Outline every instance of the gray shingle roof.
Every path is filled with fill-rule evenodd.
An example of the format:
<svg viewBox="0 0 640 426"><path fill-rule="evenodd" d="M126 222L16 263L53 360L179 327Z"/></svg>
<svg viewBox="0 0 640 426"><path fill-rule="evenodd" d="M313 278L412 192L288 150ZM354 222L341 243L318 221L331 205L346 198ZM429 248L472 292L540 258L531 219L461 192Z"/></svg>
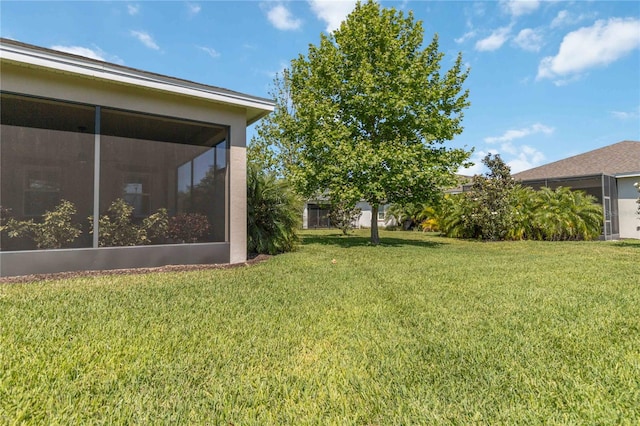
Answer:
<svg viewBox="0 0 640 426"><path fill-rule="evenodd" d="M512 175L516 180L533 180L538 179L605 174L611 175L640 172L640 141L623 141L617 143L531 169Z"/></svg>

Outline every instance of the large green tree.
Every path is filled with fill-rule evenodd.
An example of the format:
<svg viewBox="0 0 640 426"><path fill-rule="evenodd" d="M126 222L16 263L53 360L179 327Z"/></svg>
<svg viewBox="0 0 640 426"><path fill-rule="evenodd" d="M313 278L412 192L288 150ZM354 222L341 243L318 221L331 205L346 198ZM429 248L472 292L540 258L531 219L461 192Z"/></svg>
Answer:
<svg viewBox="0 0 640 426"><path fill-rule="evenodd" d="M377 2L357 3L353 11L336 31L328 35L322 34L319 45L310 45L308 53L293 60L290 68L276 81L275 94L277 111L259 127L254 154L265 159L274 154L279 160L268 164L293 180L300 192L307 196L323 192L333 200L354 202L365 199L372 207L371 240L376 245L379 241L377 223L378 209L381 204L400 202L427 201L443 187L454 182L454 172L469 158L466 150L445 148L444 143L462 132L462 111L469 105L468 92L462 87L468 73L459 54L448 71L441 71L441 62L444 56L439 50L437 34L429 45L423 46L424 32L420 21L416 21L412 14L381 7Z"/></svg>

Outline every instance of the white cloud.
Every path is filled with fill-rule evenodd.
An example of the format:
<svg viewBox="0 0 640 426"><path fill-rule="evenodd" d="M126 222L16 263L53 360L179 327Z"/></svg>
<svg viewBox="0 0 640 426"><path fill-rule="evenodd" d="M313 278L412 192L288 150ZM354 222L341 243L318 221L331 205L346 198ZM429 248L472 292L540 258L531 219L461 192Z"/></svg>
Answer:
<svg viewBox="0 0 640 426"><path fill-rule="evenodd" d="M477 41L475 45L475 49L479 51L493 51L498 49L508 40L510 31L511 31L511 25L506 27L502 27L495 30L487 37L481 40Z"/></svg>
<svg viewBox="0 0 640 426"><path fill-rule="evenodd" d="M79 46L69 46L55 45L50 47L51 49L72 54L81 56L93 59L102 61L106 61L106 60L101 50L95 50Z"/></svg>
<svg viewBox="0 0 640 426"><path fill-rule="evenodd" d="M583 74L576 74L568 78L562 79L557 79L553 81L553 84L558 87L566 86L570 84L580 80L586 76Z"/></svg>
<svg viewBox="0 0 640 426"><path fill-rule="evenodd" d="M621 58L640 46L640 19L632 18L612 18L607 21L599 20L589 27L584 27L569 33L565 36L561 44L557 55L543 58L539 65L537 79L547 78L552 79L579 73L589 68L599 66L605 66Z"/></svg>
<svg viewBox="0 0 640 426"><path fill-rule="evenodd" d="M278 4L273 7L269 9L267 13L267 17L271 24L275 27L280 30L295 30L301 28L302 22L300 19L294 18L290 11L282 4Z"/></svg>
<svg viewBox="0 0 640 426"><path fill-rule="evenodd" d="M205 52L210 56L213 58L217 58L221 56L221 55L219 52L212 48L208 47L198 46L199 49Z"/></svg>
<svg viewBox="0 0 640 426"><path fill-rule="evenodd" d="M540 30L536 30L529 28L527 28L520 31L513 41L517 46L524 50L535 52L539 51L543 44L543 39L542 34Z"/></svg>
<svg viewBox="0 0 640 426"><path fill-rule="evenodd" d="M544 125L540 123L536 123L531 126L519 129L515 129L507 130L502 136L488 137L484 138L484 141L488 143L505 142L510 142L516 139L518 139L535 134L542 133L547 135L553 133L555 129L551 127Z"/></svg>
<svg viewBox="0 0 640 426"><path fill-rule="evenodd" d="M309 4L313 13L315 14L317 18L327 23L326 31L331 32L339 28L339 27L342 22L353 9L355 7L356 1L350 0L340 0L336 1L326 0L308 0Z"/></svg>
<svg viewBox="0 0 640 426"><path fill-rule="evenodd" d="M569 12L566 10L562 10L558 12L558 13L551 23L550 26L552 28L563 26L567 23L570 18L569 17Z"/></svg>
<svg viewBox="0 0 640 426"><path fill-rule="evenodd" d="M494 150L488 150L486 151L474 151L474 152L469 160L475 164L473 166L465 168L460 168L457 172L457 174L468 176L478 175L483 173L488 170L482 161L488 153L494 155L498 152Z"/></svg>
<svg viewBox="0 0 640 426"><path fill-rule="evenodd" d="M198 14L201 10L201 6L199 4L195 3L187 3L186 6L187 4L188 11L190 15L194 15Z"/></svg>
<svg viewBox="0 0 640 426"><path fill-rule="evenodd" d="M610 111L610 114L615 118L621 120L635 120L640 119L640 105L636 110L628 111Z"/></svg>
<svg viewBox="0 0 640 426"><path fill-rule="evenodd" d="M133 31L133 29L130 33L142 43L147 47L154 50L158 50L160 49L153 39L152 36L145 32L141 31Z"/></svg>
<svg viewBox="0 0 640 426"><path fill-rule="evenodd" d="M508 166L511 168L511 172L515 174L516 173L541 165L545 158L543 153L527 145L523 145L519 147L511 147L511 154L516 156L506 161Z"/></svg>
<svg viewBox="0 0 640 426"><path fill-rule="evenodd" d="M567 26L575 24L586 19L594 18L596 14L582 14L578 15L572 14L566 10L561 10L552 21L550 25L551 28L555 28Z"/></svg>
<svg viewBox="0 0 640 426"><path fill-rule="evenodd" d="M463 175L468 176L485 173L488 170L482 162L486 155L490 154L494 155L499 154L504 161L511 169L511 173L516 173L541 165L545 158L544 154L536 149L527 145L515 146L509 142L501 144L500 149L488 149L485 151L475 151L470 160L475 164L468 168L460 168L457 173Z"/></svg>
<svg viewBox="0 0 640 426"><path fill-rule="evenodd" d="M536 0L501 0L500 3L503 9L508 12L511 16L516 17L531 13L537 9L540 5L540 1Z"/></svg>
<svg viewBox="0 0 640 426"><path fill-rule="evenodd" d="M471 38L475 37L477 31L473 30L471 31L470 31L461 36L461 37L454 39L455 42L459 44L463 43L467 40Z"/></svg>
<svg viewBox="0 0 640 426"><path fill-rule="evenodd" d="M128 4L127 6L127 10L130 16L131 15L135 15L139 13L140 9L140 5L136 4Z"/></svg>
<svg viewBox="0 0 640 426"><path fill-rule="evenodd" d="M481 17L485 15L486 11L486 4L483 2L474 2L473 5L473 10L476 16L477 16Z"/></svg>

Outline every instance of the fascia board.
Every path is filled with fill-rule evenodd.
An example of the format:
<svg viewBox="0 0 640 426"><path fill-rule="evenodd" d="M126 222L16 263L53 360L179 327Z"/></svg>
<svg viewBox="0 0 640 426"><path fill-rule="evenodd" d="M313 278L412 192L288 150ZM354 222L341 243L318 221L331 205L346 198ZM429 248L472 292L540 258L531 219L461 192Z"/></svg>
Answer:
<svg viewBox="0 0 640 426"><path fill-rule="evenodd" d="M631 178L640 177L640 171L636 172L619 173L614 175L615 178Z"/></svg>

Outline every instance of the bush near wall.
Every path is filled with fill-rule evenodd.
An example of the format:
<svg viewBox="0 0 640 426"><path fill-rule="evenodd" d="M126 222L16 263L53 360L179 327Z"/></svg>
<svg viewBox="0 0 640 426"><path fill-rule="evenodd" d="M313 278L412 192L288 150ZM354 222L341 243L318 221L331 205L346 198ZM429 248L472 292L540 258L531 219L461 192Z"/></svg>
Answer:
<svg viewBox="0 0 640 426"><path fill-rule="evenodd" d="M452 237L488 240L515 240L522 239L555 241L560 240L590 240L598 238L602 232L603 216L602 207L596 203L596 198L581 191L573 191L568 188L560 187L555 190L544 188L538 191L517 184L511 176L509 167L501 160L499 154L492 158L489 154L482 162L491 170L486 176L474 176L471 191L447 197L443 206L440 219L440 228L444 235Z"/></svg>
<svg viewBox="0 0 640 426"><path fill-rule="evenodd" d="M292 187L286 180L277 178L273 173L264 170L250 161L247 165L247 240L249 253L268 254L275 254L292 251L298 242L297 230L301 227L302 209L302 202L300 198L294 191Z"/></svg>
<svg viewBox="0 0 640 426"><path fill-rule="evenodd" d="M510 198L511 207L510 216L500 223L510 222L509 227L499 240L543 240L547 241L586 240L596 239L601 235L603 220L602 208L596 201L595 197L586 194L582 191L573 191L568 188L560 187L555 190L547 188L537 191L528 188L516 187ZM485 232L482 226L485 222L476 222L474 205L477 201L465 193L447 197L440 221L441 230L445 236L461 238L493 239L497 238L483 238L484 235L492 235L491 231L497 229L495 225L490 228L490 232Z"/></svg>

